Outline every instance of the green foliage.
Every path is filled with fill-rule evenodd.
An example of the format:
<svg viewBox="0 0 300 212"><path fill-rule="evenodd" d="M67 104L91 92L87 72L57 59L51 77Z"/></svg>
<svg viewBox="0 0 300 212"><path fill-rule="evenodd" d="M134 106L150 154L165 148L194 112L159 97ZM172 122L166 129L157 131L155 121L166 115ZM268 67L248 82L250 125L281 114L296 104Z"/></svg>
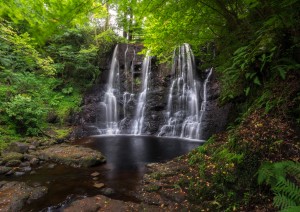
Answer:
<svg viewBox="0 0 300 212"><path fill-rule="evenodd" d="M100 73L99 66L99 62L106 62L101 58L106 58L113 48L119 39L113 31L109 30L100 33L95 36L91 27L85 27L83 28L76 28L65 30L64 33L55 35L51 40L50 43L46 48L48 55L49 53L55 62L58 74L61 78L68 81L71 78L83 87L87 87L95 82Z"/></svg>
<svg viewBox="0 0 300 212"><path fill-rule="evenodd" d="M4 104L5 108L5 112L9 115L8 116L14 120L18 129L23 131L24 130L27 135L36 135L40 133L40 127L43 122L43 118L46 112L46 111L42 109L45 109L40 107L38 101L34 101L30 96L22 95L19 94L12 98L11 101Z"/></svg>
<svg viewBox="0 0 300 212"><path fill-rule="evenodd" d="M273 191L275 196L274 199L273 204L281 210L285 209L289 210L289 207L296 206L300 206L300 188L298 184L300 177L300 164L296 162L290 161L284 161L271 164L267 162L261 165L258 171L258 183L261 184L265 182L266 184L271 186L271 190Z"/></svg>
<svg viewBox="0 0 300 212"><path fill-rule="evenodd" d="M105 31L98 34L95 38L98 44L100 50L99 54L101 55L99 56L104 55L111 51L111 50L116 44L117 43L121 42L125 42L125 40L116 35L116 34L113 30L109 29Z"/></svg>
<svg viewBox="0 0 300 212"><path fill-rule="evenodd" d="M239 205L239 195L236 189L246 185L242 190L249 187L249 178L245 179L239 174L239 168L245 164L245 158L244 154L238 153L231 148L228 144L220 143L216 142L216 137L211 137L208 142L198 148L190 154L189 164L196 167L198 170L198 176L190 181L189 186L189 192L188 192L190 201L202 204L204 201L206 207L212 210L226 210L231 211Z"/></svg>
<svg viewBox="0 0 300 212"><path fill-rule="evenodd" d="M280 1L275 0L267 2L253 1L245 2L249 7L249 13L241 19L242 21L240 26L247 34L243 33L239 30L233 31L234 37L226 39L228 43L222 41L223 45L228 45L232 48L233 56L230 55L229 52L221 52L217 59L217 69L222 75L222 88L221 100L226 101L247 96L248 99L255 98L268 82L274 81L279 78L286 81L286 76L290 73L299 69L299 64L293 52L297 51L299 43L295 33L288 33L291 31L298 31L299 27L296 23L299 19L296 10L292 9L299 7L299 2L295 1ZM229 40L234 39L237 47L233 48L233 46ZM240 41L236 41L239 36L243 36ZM255 18L255 14L259 16L259 19ZM263 103L268 104L268 102Z"/></svg>
<svg viewBox="0 0 300 212"><path fill-rule="evenodd" d="M96 13L107 15L105 7L100 2L89 0L59 0L61 1L53 0L19 0L17 1L11 0L1 1L0 6L0 16L4 17L13 23L24 32L27 32L42 46L46 40L63 29L86 24L89 20L89 17Z"/></svg>
<svg viewBox="0 0 300 212"><path fill-rule="evenodd" d="M43 57L35 48L31 43L34 41L30 37L28 33L24 33L19 35L16 32L9 24L5 22L1 23L0 20L0 50L1 54L0 65L0 70L4 70L6 69L14 71L28 71L37 73L41 75L49 76L53 76L56 71L54 66L53 61L50 57Z"/></svg>

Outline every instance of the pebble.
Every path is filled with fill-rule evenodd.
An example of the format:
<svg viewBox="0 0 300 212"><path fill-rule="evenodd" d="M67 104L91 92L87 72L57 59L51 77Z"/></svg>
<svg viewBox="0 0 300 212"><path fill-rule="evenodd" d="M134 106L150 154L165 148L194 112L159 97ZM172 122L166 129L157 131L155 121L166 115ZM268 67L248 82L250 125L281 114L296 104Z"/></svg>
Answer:
<svg viewBox="0 0 300 212"><path fill-rule="evenodd" d="M98 172L94 172L90 175L93 177L96 177L100 175L100 173Z"/></svg>
<svg viewBox="0 0 300 212"><path fill-rule="evenodd" d="M111 188L102 188L101 191L102 194L105 195L109 196L110 195L114 194L116 192Z"/></svg>
<svg viewBox="0 0 300 212"><path fill-rule="evenodd" d="M30 160L30 164L33 165L37 165L39 163L39 159L35 158L33 158Z"/></svg>
<svg viewBox="0 0 300 212"><path fill-rule="evenodd" d="M55 166L55 164L49 164L48 167L50 169L54 168Z"/></svg>
<svg viewBox="0 0 300 212"><path fill-rule="evenodd" d="M18 172L18 171L13 174L16 176L21 176L25 174L25 172Z"/></svg>
<svg viewBox="0 0 300 212"><path fill-rule="evenodd" d="M29 166L25 167L23 167L22 170L24 172L29 172L33 169Z"/></svg>
<svg viewBox="0 0 300 212"><path fill-rule="evenodd" d="M27 161L23 162L18 166L21 167L26 167L30 166L30 163Z"/></svg>
<svg viewBox="0 0 300 212"><path fill-rule="evenodd" d="M103 188L104 186L104 184L102 183L95 183L93 186L97 188Z"/></svg>

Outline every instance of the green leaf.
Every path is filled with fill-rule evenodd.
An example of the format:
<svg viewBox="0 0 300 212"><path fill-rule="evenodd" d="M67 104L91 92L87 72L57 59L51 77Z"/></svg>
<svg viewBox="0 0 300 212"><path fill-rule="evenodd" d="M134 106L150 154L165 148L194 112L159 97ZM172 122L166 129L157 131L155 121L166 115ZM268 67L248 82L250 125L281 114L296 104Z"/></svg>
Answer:
<svg viewBox="0 0 300 212"><path fill-rule="evenodd" d="M286 76L286 70L283 68L279 66L277 69L281 78L284 80L285 80Z"/></svg>
<svg viewBox="0 0 300 212"><path fill-rule="evenodd" d="M255 83L253 84L260 85L261 85L261 83L258 77L257 76L255 77L253 82Z"/></svg>
<svg viewBox="0 0 300 212"><path fill-rule="evenodd" d="M250 91L250 87L247 87L245 90L245 95L248 96Z"/></svg>

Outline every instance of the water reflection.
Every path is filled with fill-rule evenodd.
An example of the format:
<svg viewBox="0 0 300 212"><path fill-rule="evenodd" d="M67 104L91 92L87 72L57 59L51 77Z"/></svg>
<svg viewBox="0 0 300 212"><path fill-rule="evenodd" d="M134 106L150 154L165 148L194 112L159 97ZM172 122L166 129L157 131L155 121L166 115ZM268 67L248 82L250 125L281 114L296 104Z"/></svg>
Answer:
<svg viewBox="0 0 300 212"><path fill-rule="evenodd" d="M8 180L17 180L26 182L30 184L37 182L49 188L48 193L45 197L30 205L24 210L29 211L38 211L47 207L59 204L66 200L70 195L75 198L79 196L93 196L101 193L101 191L93 186L96 181L104 183L106 188L112 188L115 192L109 197L125 200L132 200L128 194L135 189L139 180L141 180L146 171L145 164L153 162L162 162L184 154L201 144L201 142L192 142L180 139L160 137L138 136L121 136L105 136L91 137L79 140L74 144L83 145L100 151L107 157L107 163L99 166L87 168L74 168L62 166L57 166L52 169L44 168L37 170L35 174L22 176L17 178L12 178ZM94 171L100 174L95 181L91 175Z"/></svg>

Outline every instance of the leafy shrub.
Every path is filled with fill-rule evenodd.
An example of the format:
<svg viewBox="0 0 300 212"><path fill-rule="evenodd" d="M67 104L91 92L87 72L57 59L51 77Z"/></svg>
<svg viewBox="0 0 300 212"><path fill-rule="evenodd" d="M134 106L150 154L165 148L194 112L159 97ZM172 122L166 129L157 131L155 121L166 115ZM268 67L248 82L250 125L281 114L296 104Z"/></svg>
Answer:
<svg viewBox="0 0 300 212"><path fill-rule="evenodd" d="M0 63L0 69L7 69L15 71L25 71L34 72L46 76L51 76L55 75L56 71L53 61L51 57L43 57L35 48L33 44L33 40L28 33L21 34L19 35L14 29L4 22L0 22L0 36L6 39L0 39L0 50L1 54Z"/></svg>
<svg viewBox="0 0 300 212"><path fill-rule="evenodd" d="M5 106L5 110L9 117L14 121L19 132L25 132L27 136L28 135L36 135L40 133L41 126L43 122L45 113L46 113L46 109L42 107L41 106L38 101L34 100L29 96L19 94L12 98L11 101L6 103Z"/></svg>

